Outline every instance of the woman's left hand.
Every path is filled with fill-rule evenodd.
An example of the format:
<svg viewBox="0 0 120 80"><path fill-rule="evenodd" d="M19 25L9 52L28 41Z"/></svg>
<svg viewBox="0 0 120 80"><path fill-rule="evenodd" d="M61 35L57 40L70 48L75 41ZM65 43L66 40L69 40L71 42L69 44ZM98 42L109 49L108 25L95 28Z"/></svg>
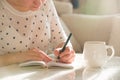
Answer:
<svg viewBox="0 0 120 80"><path fill-rule="evenodd" d="M60 53L61 48L58 48L54 50L54 51L55 56L59 57L58 56L60 57L59 61L65 63L72 63L74 60L75 56L75 52L71 47L67 46L64 51Z"/></svg>

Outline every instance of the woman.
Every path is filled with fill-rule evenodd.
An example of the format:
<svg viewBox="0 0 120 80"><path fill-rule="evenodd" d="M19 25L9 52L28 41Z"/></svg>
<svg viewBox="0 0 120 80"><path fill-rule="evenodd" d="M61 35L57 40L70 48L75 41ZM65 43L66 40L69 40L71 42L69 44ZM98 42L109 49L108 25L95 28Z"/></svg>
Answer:
<svg viewBox="0 0 120 80"><path fill-rule="evenodd" d="M36 60L42 60L46 62L48 62L52 60L45 52L45 51L50 43L54 46L54 52L55 56L61 55L60 56L60 62L69 63L70 63L74 60L75 54L75 53L71 46L69 44L66 48L65 51L60 54L59 55L59 51L63 45L66 39L66 36L62 28L60 23L53 3L52 0L0 0L0 55L0 66L2 66L10 64L19 63L27 61Z"/></svg>

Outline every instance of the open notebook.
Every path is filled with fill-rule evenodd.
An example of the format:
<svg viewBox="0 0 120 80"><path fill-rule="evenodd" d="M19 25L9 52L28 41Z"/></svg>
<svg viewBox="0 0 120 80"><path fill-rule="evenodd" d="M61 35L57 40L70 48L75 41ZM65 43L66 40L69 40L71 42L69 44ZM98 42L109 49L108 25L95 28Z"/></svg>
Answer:
<svg viewBox="0 0 120 80"><path fill-rule="evenodd" d="M54 61L49 61L51 62L46 63L42 61L30 61L22 63L21 63L18 65L22 67L29 66L40 66L44 68L48 67L46 68L54 67L58 67L69 68L73 68L73 65L71 64L67 64Z"/></svg>
<svg viewBox="0 0 120 80"><path fill-rule="evenodd" d="M39 66L43 68L47 68L45 67L49 68L54 67L67 68L72 68L83 67L84 65L82 64L84 64L83 60L81 56L76 55L74 62L70 64L62 63L55 60L51 61L47 63L46 63L42 61L30 61L22 63L19 64L20 67L24 67L35 66ZM53 56L52 54L52 58L55 58ZM50 56L51 56L51 55L50 54Z"/></svg>

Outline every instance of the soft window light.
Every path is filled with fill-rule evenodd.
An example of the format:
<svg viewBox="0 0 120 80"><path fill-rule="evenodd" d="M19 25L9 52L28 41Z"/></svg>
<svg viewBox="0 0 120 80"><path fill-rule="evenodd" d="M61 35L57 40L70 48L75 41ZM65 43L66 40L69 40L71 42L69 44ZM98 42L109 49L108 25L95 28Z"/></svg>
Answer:
<svg viewBox="0 0 120 80"><path fill-rule="evenodd" d="M113 14L118 13L118 7L117 0L87 0L83 3L85 4L82 4L81 9L81 13L88 14Z"/></svg>

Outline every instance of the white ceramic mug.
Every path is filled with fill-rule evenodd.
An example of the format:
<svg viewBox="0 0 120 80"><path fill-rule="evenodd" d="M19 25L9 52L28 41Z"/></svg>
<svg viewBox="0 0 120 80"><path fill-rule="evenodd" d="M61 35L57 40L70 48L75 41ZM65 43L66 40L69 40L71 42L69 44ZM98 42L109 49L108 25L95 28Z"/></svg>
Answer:
<svg viewBox="0 0 120 80"><path fill-rule="evenodd" d="M109 60L114 56L114 48L111 46L105 44L105 42L99 41L87 41L89 42L85 42L84 47L83 53L84 57L87 67L101 67ZM108 49L111 49L112 52L110 56L108 56Z"/></svg>

